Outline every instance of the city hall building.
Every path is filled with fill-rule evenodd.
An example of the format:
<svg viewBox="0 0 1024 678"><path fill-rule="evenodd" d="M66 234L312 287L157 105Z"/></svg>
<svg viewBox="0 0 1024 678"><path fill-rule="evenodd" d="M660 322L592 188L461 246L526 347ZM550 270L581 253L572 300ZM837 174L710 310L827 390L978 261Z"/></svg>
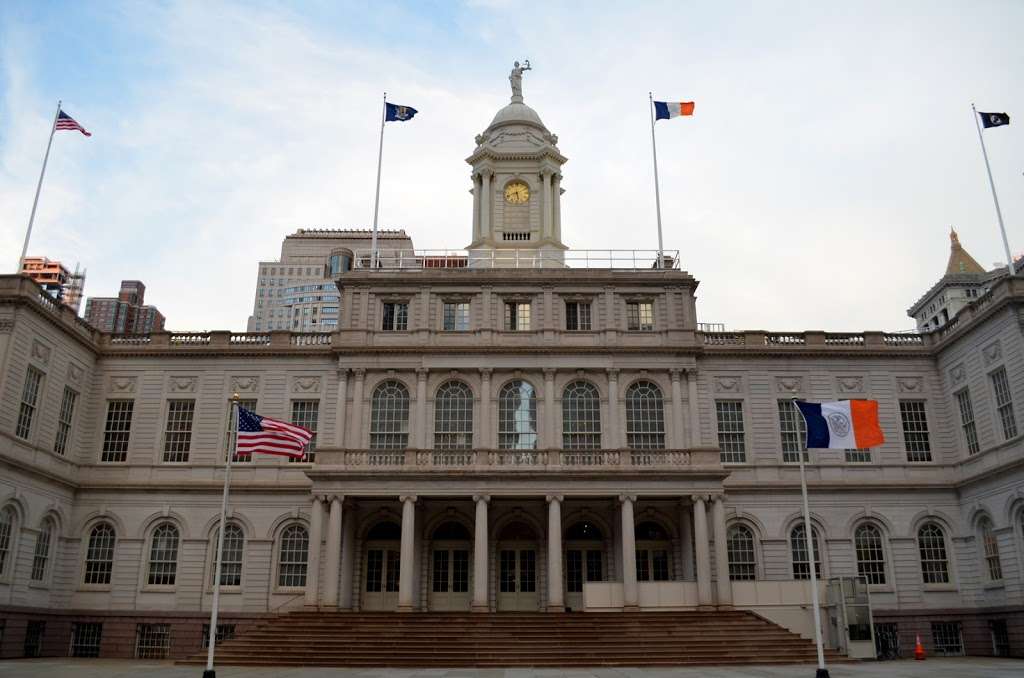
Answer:
<svg viewBox="0 0 1024 678"><path fill-rule="evenodd" d="M855 577L869 601L873 624L866 637L910 645L915 634L934 652L1024 655L1024 278L981 269L954 238L945 276L911 309L921 333L708 330L698 322L697 281L672 253L570 250L564 243L560 206L563 154L538 114L516 94L498 111L471 153L473 204L471 243L459 252L419 252L404 232L390 232L373 267L366 231L300 231L281 262L261 262L251 326L273 330L109 335L91 328L26 277L0 276L0 652L4 658L33 655L185 656L199 651L210 608L225 459L232 445L231 397L263 415L302 424L317 434L302 460L265 456L234 458L222 573L220 635L240 634L263 620L295 611L547 613L750 610L807 638L813 637L798 463L804 455L827 640L840 625L829 582ZM877 399L887 443L875 449L805 450L792 398L818 399Z"/></svg>

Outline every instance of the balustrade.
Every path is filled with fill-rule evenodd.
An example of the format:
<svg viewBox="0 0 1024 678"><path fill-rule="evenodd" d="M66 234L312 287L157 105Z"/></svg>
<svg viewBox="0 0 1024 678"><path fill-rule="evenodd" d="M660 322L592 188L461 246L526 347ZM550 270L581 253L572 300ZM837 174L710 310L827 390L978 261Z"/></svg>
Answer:
<svg viewBox="0 0 1024 678"><path fill-rule="evenodd" d="M388 468L416 470L435 469L439 470L454 469L517 469L525 471L555 469L670 469L694 466L694 452L690 450L497 450L429 450L344 450L336 457L331 457L331 452L323 450L321 460L324 465L332 466L332 459L337 459L341 466L350 470L377 470ZM707 458L700 461L705 465L717 463L717 451L710 450Z"/></svg>

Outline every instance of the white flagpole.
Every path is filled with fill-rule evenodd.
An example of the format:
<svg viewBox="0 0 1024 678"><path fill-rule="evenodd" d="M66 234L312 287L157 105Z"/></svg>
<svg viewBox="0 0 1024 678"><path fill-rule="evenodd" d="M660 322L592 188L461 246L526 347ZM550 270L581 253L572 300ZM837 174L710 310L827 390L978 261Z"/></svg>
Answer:
<svg viewBox="0 0 1024 678"><path fill-rule="evenodd" d="M227 454L221 512L219 524L219 530L214 578L213 597L209 627L208 650L206 668L203 674L203 678L215 678L214 659L216 640L216 632L219 608L220 583L221 577L226 515L229 493L231 463L237 447L239 393L233 393L231 415L235 423L233 438Z"/></svg>
<svg viewBox="0 0 1024 678"><path fill-rule="evenodd" d="M830 678L825 664L821 631L821 625L814 545L812 526L810 518L808 494L804 466L804 451L799 452L799 463L803 509L806 543L809 556L809 564L812 604L818 667L815 678ZM792 402L799 416L806 421L794 398Z"/></svg>
<svg viewBox="0 0 1024 678"><path fill-rule="evenodd" d="M42 182L45 175L49 154L52 144L57 122L61 108L61 101L58 101L57 110L55 114L51 129L40 176L38 181L32 208L22 250L15 273L20 274L26 256L38 203Z"/></svg>
<svg viewBox="0 0 1024 678"><path fill-rule="evenodd" d="M386 92L384 94L379 149L375 199L371 248L371 269L376 269L378 264L378 221L381 173L383 144L383 140L387 109Z"/></svg>
<svg viewBox="0 0 1024 678"><path fill-rule="evenodd" d="M972 111L978 134L982 150L988 177L996 211L1005 252L1007 259L1008 269L1010 277L1014 275L1014 265L1007 237L999 203L990 167L977 110L972 102Z"/></svg>
<svg viewBox="0 0 1024 678"><path fill-rule="evenodd" d="M655 136L655 118L652 93L649 91L649 102L651 121L652 148L653 156L657 219L658 245L658 259L656 267L663 268L663 245L662 226L660 202L660 194Z"/></svg>

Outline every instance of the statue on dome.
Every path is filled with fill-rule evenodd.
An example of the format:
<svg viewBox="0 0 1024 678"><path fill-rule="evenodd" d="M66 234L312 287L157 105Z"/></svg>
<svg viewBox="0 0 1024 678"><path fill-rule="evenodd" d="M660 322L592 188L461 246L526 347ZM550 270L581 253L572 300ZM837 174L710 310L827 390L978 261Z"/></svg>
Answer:
<svg viewBox="0 0 1024 678"><path fill-rule="evenodd" d="M522 99L522 77L524 72L531 69L529 60L524 60L522 67L519 61L515 61L514 66L510 74L509 78L511 86L513 99L517 98Z"/></svg>

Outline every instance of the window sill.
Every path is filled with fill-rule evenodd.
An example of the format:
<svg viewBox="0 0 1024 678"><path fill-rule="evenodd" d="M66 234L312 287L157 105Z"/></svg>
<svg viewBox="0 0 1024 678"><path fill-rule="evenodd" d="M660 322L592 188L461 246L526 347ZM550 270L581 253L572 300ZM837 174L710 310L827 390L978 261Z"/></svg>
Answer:
<svg viewBox="0 0 1024 678"><path fill-rule="evenodd" d="M954 584L950 583L946 583L942 584L924 584L924 592L957 592L958 590Z"/></svg>
<svg viewBox="0 0 1024 678"><path fill-rule="evenodd" d="M244 591L241 585L233 585L231 586L220 586L220 595L225 595L240 594ZM211 586L206 589L206 594L211 595L215 592L212 586Z"/></svg>
<svg viewBox="0 0 1024 678"><path fill-rule="evenodd" d="M870 593L894 593L894 587L890 584L869 584L868 589Z"/></svg>
<svg viewBox="0 0 1024 678"><path fill-rule="evenodd" d="M177 590L175 585L149 585L147 584L142 586L141 591L147 593L173 593Z"/></svg>
<svg viewBox="0 0 1024 678"><path fill-rule="evenodd" d="M991 590L1004 589L1005 587L1004 580L998 580L996 581L992 581L986 582L983 586L983 590Z"/></svg>
<svg viewBox="0 0 1024 678"><path fill-rule="evenodd" d="M273 593L283 595L294 595L301 594L305 592L306 586L286 587L279 586L274 589Z"/></svg>
<svg viewBox="0 0 1024 678"><path fill-rule="evenodd" d="M109 592L113 589L110 584L81 584L76 590L76 592Z"/></svg>
<svg viewBox="0 0 1024 678"><path fill-rule="evenodd" d="M42 590L47 590L51 587L47 582L34 581L30 581L27 587L31 589Z"/></svg>

